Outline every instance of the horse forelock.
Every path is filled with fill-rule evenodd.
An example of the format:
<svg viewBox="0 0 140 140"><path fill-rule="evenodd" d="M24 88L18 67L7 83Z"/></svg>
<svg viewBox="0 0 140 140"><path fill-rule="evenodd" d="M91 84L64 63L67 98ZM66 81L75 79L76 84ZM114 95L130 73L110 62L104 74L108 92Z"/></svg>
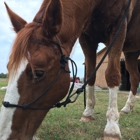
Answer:
<svg viewBox="0 0 140 140"><path fill-rule="evenodd" d="M27 25L22 30L18 32L15 40L13 44L13 45L9 59L8 66L7 65L9 76L11 75L15 75L18 68L21 62L21 60L28 60L30 63L29 47L31 45L29 45L31 41L31 37L33 33L40 25L39 25L36 23L31 23Z"/></svg>

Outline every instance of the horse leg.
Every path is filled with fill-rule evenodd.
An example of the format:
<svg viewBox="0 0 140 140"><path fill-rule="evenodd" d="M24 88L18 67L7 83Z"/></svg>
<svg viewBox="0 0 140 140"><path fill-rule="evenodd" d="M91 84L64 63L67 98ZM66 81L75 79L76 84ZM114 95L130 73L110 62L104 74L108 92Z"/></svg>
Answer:
<svg viewBox="0 0 140 140"><path fill-rule="evenodd" d="M93 71L96 65L96 51L98 44L98 43L93 42L91 38L85 34L82 34L79 39L80 43L84 53L85 57L86 73L86 79L89 78L89 77ZM86 107L81 118L81 121L85 121L86 122L90 121L94 119L94 109L93 111L95 104L95 97L94 90L95 76L89 81L88 86L88 90L87 94Z"/></svg>
<svg viewBox="0 0 140 140"><path fill-rule="evenodd" d="M109 87L109 102L108 109L106 115L107 119L107 123L104 130L104 140L120 140L121 138L121 134L120 129L118 123L119 119L119 115L117 101L117 97L118 89L120 82L120 58L124 41L125 40L126 30L126 22L125 22L119 34L108 55L108 65L105 74L106 79L108 87ZM108 42L111 42L114 36L113 34L117 31L114 29L110 37L110 41Z"/></svg>
<svg viewBox="0 0 140 140"><path fill-rule="evenodd" d="M128 71L130 75L130 79L131 87L127 101L125 105L121 110L121 113L128 113L133 109L135 100L135 96L137 92L137 88L140 80L140 76L138 68L137 60L139 55L139 52L127 52L129 53L124 53L125 55L125 62L126 68Z"/></svg>
<svg viewBox="0 0 140 140"><path fill-rule="evenodd" d="M121 134L120 129L118 123L119 119L119 115L117 103L117 97L118 87L119 83L120 75L118 70L119 64L117 64L117 69L115 66L116 64L114 64L113 60L109 59L109 65L107 70L106 71L106 77L109 89L109 104L108 109L106 115L107 119L107 123L105 128L104 131L104 140L119 140L121 138ZM120 56L120 54L117 55ZM115 59L116 60L116 57Z"/></svg>

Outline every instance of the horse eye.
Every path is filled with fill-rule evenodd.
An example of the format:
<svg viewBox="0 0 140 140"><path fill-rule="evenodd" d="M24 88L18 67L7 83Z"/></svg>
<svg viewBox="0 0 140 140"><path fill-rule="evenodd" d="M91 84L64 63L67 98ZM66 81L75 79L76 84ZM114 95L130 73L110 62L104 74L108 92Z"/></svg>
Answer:
<svg viewBox="0 0 140 140"><path fill-rule="evenodd" d="M35 74L34 77L35 79L39 79L43 77L44 75L44 71L42 70L35 70L34 73Z"/></svg>

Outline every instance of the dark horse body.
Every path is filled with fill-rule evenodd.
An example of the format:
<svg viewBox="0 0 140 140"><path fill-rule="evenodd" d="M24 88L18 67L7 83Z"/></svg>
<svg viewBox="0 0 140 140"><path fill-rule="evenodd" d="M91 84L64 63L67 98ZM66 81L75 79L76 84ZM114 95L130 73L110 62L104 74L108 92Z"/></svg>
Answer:
<svg viewBox="0 0 140 140"><path fill-rule="evenodd" d="M21 18L14 13L6 6L7 10L15 31L17 35L8 64L9 76L9 81L6 95L4 100L14 104L22 104L30 102L46 89L57 74L60 68L60 52L56 44L56 36L58 37L62 45L62 51L68 57L78 36L86 59L86 74L88 79L96 64L96 52L99 42L103 42L107 46L110 44L117 30L128 4L128 0L52 0L44 0L40 9L31 23L27 24L26 21ZM138 28L140 19L139 8L140 10L140 2L137 0L132 0L129 11L118 36L108 56L109 57L108 66L105 74L107 83L109 88L109 105L107 113L107 124L104 131L104 139L120 139L121 135L118 123L119 119L119 114L117 106L117 92L120 81L120 70L119 65L121 52L124 51L125 53L126 66L130 74L131 89L129 97L125 106L121 111L128 113L134 105L135 95L139 80L139 74L136 61L139 55L139 38L140 28ZM33 136L49 109L45 111L25 110L18 108L8 108L2 107L0 115L0 140L31 140ZM43 98L33 104L34 107L49 107L60 101L66 94L69 88L70 78L69 74L64 71L63 70L59 77L53 86ZM87 105L82 117L81 120L85 121L89 121L93 119L94 112L93 111L95 103L94 88L95 76L89 81L88 89ZM68 65L65 66L68 70Z"/></svg>

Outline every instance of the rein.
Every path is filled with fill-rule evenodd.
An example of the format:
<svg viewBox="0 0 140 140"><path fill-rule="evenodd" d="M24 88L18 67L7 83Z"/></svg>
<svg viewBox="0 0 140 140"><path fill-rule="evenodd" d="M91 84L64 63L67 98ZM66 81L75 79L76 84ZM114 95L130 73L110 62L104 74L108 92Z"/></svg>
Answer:
<svg viewBox="0 0 140 140"><path fill-rule="evenodd" d="M76 78L77 72L77 68L76 64L71 58L67 57L63 54L63 52L61 48L61 44L58 38L56 36L57 43L58 43L57 45L60 51L61 57L60 61L61 65L61 68L54 79L43 93L38 97L31 102L27 104L26 103L22 105L11 104L8 102L3 101L2 103L4 107L16 107L24 109L42 110L47 110L56 107L58 108L62 106L66 107L66 105L70 103L74 103L77 99L81 92L83 92L86 86L91 79L95 74L97 70L98 70L100 66L103 62L107 55L111 49L121 29L126 17L128 13L131 2L131 0L129 0L126 10L120 24L116 33L112 41L109 46L104 55L97 66L92 73L89 78L85 81L83 86L82 87L77 89L76 92L72 93L74 87L74 83ZM65 64L66 64L69 59L72 65L73 78L73 82L68 94L68 95L65 101L60 103L57 103L56 105L46 108L42 108L30 107L30 105L31 105L37 101L45 94L46 94L53 85L61 73L63 68L64 71L69 73L70 72L65 69ZM42 23L42 20L34 20L34 22L41 23ZM76 96L72 101L71 99L71 98L76 95ZM75 66L75 70L74 72L74 68Z"/></svg>
<svg viewBox="0 0 140 140"><path fill-rule="evenodd" d="M90 76L85 82L84 80L84 85L80 88L77 89L76 92L72 93L74 94L69 94L65 101L61 103L56 104L56 107L59 107L64 106L65 108L66 105L70 103L74 103L77 99L80 94L84 91L85 93L85 90L86 86L93 76L94 76L101 65L109 52L111 49L113 45L116 40L116 38L117 38L120 31L127 15L128 13L131 2L131 0L129 0L127 7L121 21L116 33L112 41L109 46L104 55L94 70ZM76 95L76 96L73 100L69 99L72 98L74 96ZM84 105L85 103L85 94L84 96Z"/></svg>

